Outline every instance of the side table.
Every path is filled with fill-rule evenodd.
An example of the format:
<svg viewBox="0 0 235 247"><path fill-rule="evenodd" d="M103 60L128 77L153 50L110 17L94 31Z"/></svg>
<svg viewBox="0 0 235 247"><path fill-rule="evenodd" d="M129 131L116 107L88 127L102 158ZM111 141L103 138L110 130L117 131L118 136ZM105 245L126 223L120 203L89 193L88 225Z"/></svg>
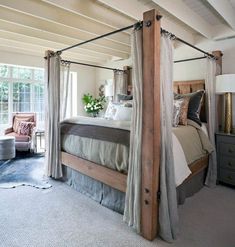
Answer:
<svg viewBox="0 0 235 247"><path fill-rule="evenodd" d="M38 149L43 150L44 152L45 148L43 147L42 146L42 138L45 134L45 130L41 129L37 129L35 130L34 131L33 137L34 139L34 152L37 153L38 151ZM38 138L39 140L39 148L38 147Z"/></svg>

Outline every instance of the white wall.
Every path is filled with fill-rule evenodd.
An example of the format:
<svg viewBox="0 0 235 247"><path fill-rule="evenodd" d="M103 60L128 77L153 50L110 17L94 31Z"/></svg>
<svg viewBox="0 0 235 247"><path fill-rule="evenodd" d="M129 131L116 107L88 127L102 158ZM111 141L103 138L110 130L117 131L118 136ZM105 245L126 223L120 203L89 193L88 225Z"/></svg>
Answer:
<svg viewBox="0 0 235 247"><path fill-rule="evenodd" d="M81 99L84 93L90 93L95 95L96 93L96 69L88 67L75 65L71 65L71 71L77 72L78 88L77 86L78 91L77 95L78 99L78 103L77 107L79 116L80 115L85 115ZM4 63L8 64L35 67L43 68L44 66L44 59L41 57L24 54L1 51L0 54L1 54L0 59L0 63Z"/></svg>

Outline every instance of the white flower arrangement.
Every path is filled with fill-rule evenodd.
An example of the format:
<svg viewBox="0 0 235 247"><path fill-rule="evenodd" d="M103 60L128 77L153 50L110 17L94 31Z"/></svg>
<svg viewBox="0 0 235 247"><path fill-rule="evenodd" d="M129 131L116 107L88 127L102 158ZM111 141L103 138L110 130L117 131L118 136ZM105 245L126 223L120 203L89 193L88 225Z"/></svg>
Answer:
<svg viewBox="0 0 235 247"><path fill-rule="evenodd" d="M87 113L92 113L93 115L97 115L103 108L104 110L104 105L106 101L104 96L98 97L100 98L95 98L91 95L89 94L85 94L82 99L83 103L85 104L84 109Z"/></svg>

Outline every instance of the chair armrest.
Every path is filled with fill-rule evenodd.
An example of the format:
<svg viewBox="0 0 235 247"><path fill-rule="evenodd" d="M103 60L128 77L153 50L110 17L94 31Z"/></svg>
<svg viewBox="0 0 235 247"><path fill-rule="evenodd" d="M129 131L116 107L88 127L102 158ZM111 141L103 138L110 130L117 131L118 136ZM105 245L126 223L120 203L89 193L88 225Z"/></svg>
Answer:
<svg viewBox="0 0 235 247"><path fill-rule="evenodd" d="M4 132L5 135L9 133L14 132L13 129L13 127L8 127L10 128L7 128Z"/></svg>

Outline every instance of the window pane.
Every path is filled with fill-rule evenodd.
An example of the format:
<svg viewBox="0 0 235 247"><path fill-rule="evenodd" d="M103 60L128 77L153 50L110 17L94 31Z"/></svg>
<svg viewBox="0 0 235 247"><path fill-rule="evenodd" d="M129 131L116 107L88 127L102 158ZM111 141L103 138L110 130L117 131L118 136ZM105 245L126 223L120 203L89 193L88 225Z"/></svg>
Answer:
<svg viewBox="0 0 235 247"><path fill-rule="evenodd" d="M40 83L35 83L34 86L33 90L34 90L33 106L34 110L37 114L37 117L39 122L43 122L44 120L44 88L44 84Z"/></svg>
<svg viewBox="0 0 235 247"><path fill-rule="evenodd" d="M8 122L8 102L9 90L9 86L8 82L0 82L0 124L7 124Z"/></svg>
<svg viewBox="0 0 235 247"><path fill-rule="evenodd" d="M42 70L34 70L34 79L36 80L43 81L44 79L44 71Z"/></svg>
<svg viewBox="0 0 235 247"><path fill-rule="evenodd" d="M31 99L30 90L30 83L14 82L13 85L13 111L16 112L29 112L30 110L30 97Z"/></svg>
<svg viewBox="0 0 235 247"><path fill-rule="evenodd" d="M13 67L12 70L12 77L16 79L32 79L32 70L27 68L15 67Z"/></svg>
<svg viewBox="0 0 235 247"><path fill-rule="evenodd" d="M9 77L9 69L7 65L0 65L0 77L5 77L3 78Z"/></svg>

